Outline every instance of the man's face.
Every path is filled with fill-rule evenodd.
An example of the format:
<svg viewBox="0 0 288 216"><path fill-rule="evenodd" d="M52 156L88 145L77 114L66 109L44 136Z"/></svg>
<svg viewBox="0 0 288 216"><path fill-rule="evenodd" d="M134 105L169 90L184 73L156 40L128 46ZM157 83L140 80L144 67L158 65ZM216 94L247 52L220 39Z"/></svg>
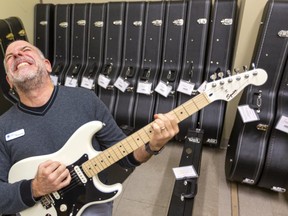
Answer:
<svg viewBox="0 0 288 216"><path fill-rule="evenodd" d="M49 61L42 56L40 54L35 47L25 41L17 41L10 44L7 48L4 62L5 61L7 76L7 80L11 86L23 88L33 87L39 81L41 81L42 75L46 74L51 71L51 67Z"/></svg>

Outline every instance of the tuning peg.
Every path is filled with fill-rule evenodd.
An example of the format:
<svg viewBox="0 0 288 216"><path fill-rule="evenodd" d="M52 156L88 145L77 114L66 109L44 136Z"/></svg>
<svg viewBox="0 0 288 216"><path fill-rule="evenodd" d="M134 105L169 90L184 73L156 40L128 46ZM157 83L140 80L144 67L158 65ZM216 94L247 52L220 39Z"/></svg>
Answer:
<svg viewBox="0 0 288 216"><path fill-rule="evenodd" d="M236 74L239 74L240 70L239 68L235 68L234 71Z"/></svg>
<svg viewBox="0 0 288 216"><path fill-rule="evenodd" d="M252 63L251 65L253 69L256 69L255 63Z"/></svg>
<svg viewBox="0 0 288 216"><path fill-rule="evenodd" d="M215 81L217 78L217 74L215 73L213 73L210 77L211 80Z"/></svg>
<svg viewBox="0 0 288 216"><path fill-rule="evenodd" d="M229 69L226 71L228 76L231 76L232 75L230 70Z"/></svg>
<svg viewBox="0 0 288 216"><path fill-rule="evenodd" d="M246 71L248 71L248 68L246 64L244 67L243 65L243 70Z"/></svg>

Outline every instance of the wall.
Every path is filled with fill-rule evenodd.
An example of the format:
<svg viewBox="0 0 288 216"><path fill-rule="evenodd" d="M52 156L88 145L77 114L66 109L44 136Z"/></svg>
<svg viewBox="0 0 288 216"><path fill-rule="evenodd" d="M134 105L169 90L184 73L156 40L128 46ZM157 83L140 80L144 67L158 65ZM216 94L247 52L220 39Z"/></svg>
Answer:
<svg viewBox="0 0 288 216"><path fill-rule="evenodd" d="M238 0L238 4L240 8L238 29L237 30L237 36L235 46L235 58L233 62L233 68L241 68L245 65L249 66L251 59L257 35L264 6L267 0ZM54 4L77 3L85 3L88 1L86 0L25 0L26 1L20 0L2 0L0 3L0 18L6 18L12 16L18 16L23 22L24 26L26 30L29 41L33 43L34 25L34 5L38 3L50 3ZM224 126L223 137L223 146L224 148L232 129L238 102L240 98L239 95L236 99L228 103L225 122ZM104 0L100 1L96 0L92 1L89 2L108 2ZM116 1L123 1L121 0L113 0Z"/></svg>

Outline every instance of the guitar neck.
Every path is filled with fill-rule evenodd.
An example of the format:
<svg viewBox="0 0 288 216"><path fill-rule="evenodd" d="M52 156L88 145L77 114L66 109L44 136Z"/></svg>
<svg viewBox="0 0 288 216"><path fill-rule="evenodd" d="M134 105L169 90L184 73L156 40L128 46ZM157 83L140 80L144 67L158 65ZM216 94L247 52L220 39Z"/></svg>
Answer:
<svg viewBox="0 0 288 216"><path fill-rule="evenodd" d="M92 177L99 173L105 169L118 161L150 141L152 134L152 128L151 123L140 129L116 144L100 153L96 156L82 164L83 170L88 177ZM205 93L201 93L169 112L170 114L174 115L178 123L182 121L195 113L199 110L208 105L210 101Z"/></svg>

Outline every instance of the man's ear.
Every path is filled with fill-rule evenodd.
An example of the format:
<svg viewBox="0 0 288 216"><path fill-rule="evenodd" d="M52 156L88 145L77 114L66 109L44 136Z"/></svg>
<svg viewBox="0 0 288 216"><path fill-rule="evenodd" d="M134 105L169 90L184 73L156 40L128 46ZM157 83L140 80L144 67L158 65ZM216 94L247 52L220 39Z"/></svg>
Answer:
<svg viewBox="0 0 288 216"><path fill-rule="evenodd" d="M12 90L13 88L13 86L9 79L9 78L6 74L6 80L9 85Z"/></svg>
<svg viewBox="0 0 288 216"><path fill-rule="evenodd" d="M46 69L50 74L52 71L52 67L50 61L47 59L44 60Z"/></svg>

